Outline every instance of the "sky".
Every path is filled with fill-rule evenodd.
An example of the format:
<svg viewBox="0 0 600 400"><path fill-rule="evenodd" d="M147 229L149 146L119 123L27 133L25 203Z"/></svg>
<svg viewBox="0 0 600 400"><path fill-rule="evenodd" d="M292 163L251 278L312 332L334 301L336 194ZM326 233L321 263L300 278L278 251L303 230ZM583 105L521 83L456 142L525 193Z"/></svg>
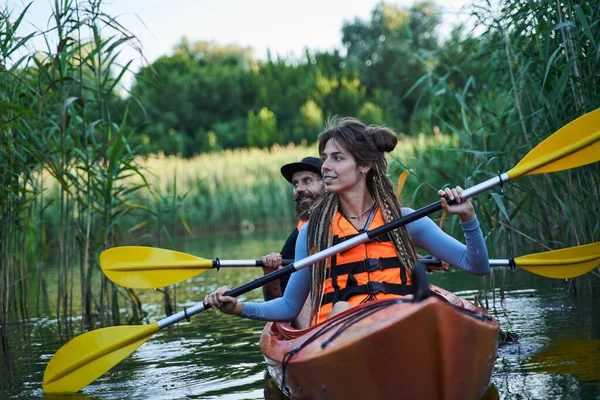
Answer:
<svg viewBox="0 0 600 400"><path fill-rule="evenodd" d="M117 20L138 38L145 58L151 62L163 55L168 55L184 35L191 41L213 41L221 45L232 44L253 48L255 58L265 59L268 50L274 55L300 57L306 48L313 50L329 50L341 47L341 29L345 21L352 21L356 19L369 20L371 11L381 0L173 0L104 0L102 9ZM53 0L0 0L3 9L8 9L14 18L31 2L32 4L18 33L22 35L48 28ZM451 25L457 20L467 18L464 8L471 0L436 0L444 8L441 36L447 34ZM133 60L132 68L135 72L145 61L133 47L123 48L120 61ZM412 4L412 0L391 0L386 2L408 8ZM30 48L46 48L42 38L38 37L31 44Z"/></svg>

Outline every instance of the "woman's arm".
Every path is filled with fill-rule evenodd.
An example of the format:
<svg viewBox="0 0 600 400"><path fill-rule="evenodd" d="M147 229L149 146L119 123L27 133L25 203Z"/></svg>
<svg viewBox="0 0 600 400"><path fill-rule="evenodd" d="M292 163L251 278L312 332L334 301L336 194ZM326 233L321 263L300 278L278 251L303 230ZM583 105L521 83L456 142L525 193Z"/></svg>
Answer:
<svg viewBox="0 0 600 400"><path fill-rule="evenodd" d="M293 273L282 297L263 303L243 302L243 310L240 316L253 319L276 321L290 321L298 316L303 306L309 291L309 278L308 267ZM296 261L308 257L307 240L307 223L300 230L296 243L295 258Z"/></svg>
<svg viewBox="0 0 600 400"><path fill-rule="evenodd" d="M423 249L434 256L451 264L476 275L484 275L490 272L488 253L486 245L478 221L476 217L470 221L461 223L464 233L466 246L444 232L429 218L425 217L411 223L408 226L409 233L415 246ZM414 210L407 208L402 209L404 215L414 212Z"/></svg>

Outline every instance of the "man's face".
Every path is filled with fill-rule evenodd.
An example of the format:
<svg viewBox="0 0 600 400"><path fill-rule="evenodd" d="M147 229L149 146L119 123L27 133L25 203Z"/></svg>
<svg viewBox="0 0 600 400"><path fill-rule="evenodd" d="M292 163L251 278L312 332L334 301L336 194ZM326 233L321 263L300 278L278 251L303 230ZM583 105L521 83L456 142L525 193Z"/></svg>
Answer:
<svg viewBox="0 0 600 400"><path fill-rule="evenodd" d="M300 171L293 174L292 179L294 201L297 203L296 210L297 217L301 219L306 219L308 210L315 199L323 194L324 190L323 180L320 175L309 171Z"/></svg>

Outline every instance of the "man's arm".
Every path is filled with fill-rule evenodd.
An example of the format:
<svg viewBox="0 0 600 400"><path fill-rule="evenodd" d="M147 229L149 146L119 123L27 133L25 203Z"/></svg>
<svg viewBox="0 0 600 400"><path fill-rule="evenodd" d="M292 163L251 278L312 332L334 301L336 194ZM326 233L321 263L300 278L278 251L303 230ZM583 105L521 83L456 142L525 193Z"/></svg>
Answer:
<svg viewBox="0 0 600 400"><path fill-rule="evenodd" d="M298 230L296 228L288 237L280 253L271 253L261 258L264 265L263 270L265 274L272 272L282 267L282 259L295 259L295 247L298 234ZM282 296L290 276L288 275L277 280L269 282L263 286L263 294L265 301L268 301Z"/></svg>
<svg viewBox="0 0 600 400"><path fill-rule="evenodd" d="M263 271L265 275L274 271L281 267L282 261L282 255L279 253L271 253L260 258L263 264ZM263 294L265 301L268 301L280 297L282 297L283 293L280 281L278 279L269 282L263 285Z"/></svg>

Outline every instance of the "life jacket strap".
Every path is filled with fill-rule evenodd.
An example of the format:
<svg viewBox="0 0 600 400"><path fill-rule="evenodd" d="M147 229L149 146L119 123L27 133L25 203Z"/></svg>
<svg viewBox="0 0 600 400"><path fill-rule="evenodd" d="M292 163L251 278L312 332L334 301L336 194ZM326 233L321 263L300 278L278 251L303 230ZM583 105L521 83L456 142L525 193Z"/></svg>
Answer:
<svg viewBox="0 0 600 400"><path fill-rule="evenodd" d="M337 265L331 267L327 272L327 277L335 275L336 276L346 275L351 273L356 274L367 272L371 272L393 268L400 268L401 266L400 262L397 257L391 257L389 258L370 258L360 261Z"/></svg>
<svg viewBox="0 0 600 400"><path fill-rule="evenodd" d="M337 235L333 237L333 239L332 246L341 243L346 242L344 241L352 239L355 237L365 232L361 229L358 234L353 234L341 237L337 236ZM386 233L381 235L374 238L371 238L368 242L367 240L366 244L371 243L376 243L391 242L391 239L388 233Z"/></svg>
<svg viewBox="0 0 600 400"><path fill-rule="evenodd" d="M412 293L411 285L387 283L388 282L379 282L371 281L366 284L353 286L338 290L324 295L322 305L333 303L340 301L346 301L351 297L358 295L374 295L379 293L400 295L404 296ZM335 296L338 299L334 302Z"/></svg>

